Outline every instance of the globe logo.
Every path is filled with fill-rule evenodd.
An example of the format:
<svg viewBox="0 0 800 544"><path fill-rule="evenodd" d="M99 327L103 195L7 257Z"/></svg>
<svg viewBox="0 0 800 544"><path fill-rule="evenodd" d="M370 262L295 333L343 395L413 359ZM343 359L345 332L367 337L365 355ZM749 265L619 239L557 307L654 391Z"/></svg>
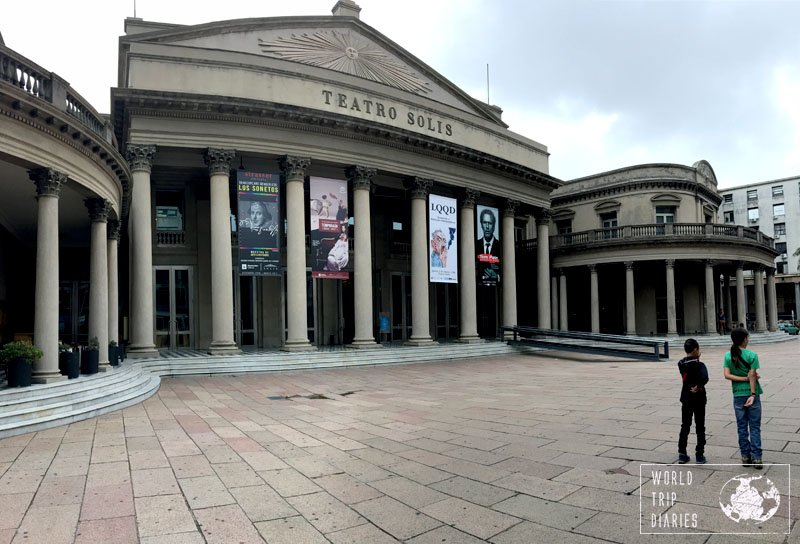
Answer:
<svg viewBox="0 0 800 544"><path fill-rule="evenodd" d="M772 481L762 475L755 475L741 474L733 477L722 486L719 496L719 503L723 512L728 518L737 523L762 523L768 521L778 510L781 498L778 490Z"/></svg>

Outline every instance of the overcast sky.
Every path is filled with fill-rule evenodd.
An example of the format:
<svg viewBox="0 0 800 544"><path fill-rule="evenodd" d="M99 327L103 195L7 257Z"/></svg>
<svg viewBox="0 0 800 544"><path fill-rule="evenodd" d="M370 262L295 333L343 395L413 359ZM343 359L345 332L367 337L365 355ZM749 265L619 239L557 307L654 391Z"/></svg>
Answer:
<svg viewBox="0 0 800 544"><path fill-rule="evenodd" d="M566 180L635 164L654 162L688 164L704 158L712 164L722 188L800 175L800 0L630 1L594 0L359 0L361 19L415 55L472 96L486 101L486 64L490 64L490 100L504 110L503 118L513 131L549 146L551 175ZM74 1L5 2L0 27L7 46L64 78L102 113L109 112L110 88L116 84L118 37L123 34L124 17L133 15L134 0ZM191 24L248 17L328 15L336 0L233 0L217 1L137 0L137 16L150 21Z"/></svg>

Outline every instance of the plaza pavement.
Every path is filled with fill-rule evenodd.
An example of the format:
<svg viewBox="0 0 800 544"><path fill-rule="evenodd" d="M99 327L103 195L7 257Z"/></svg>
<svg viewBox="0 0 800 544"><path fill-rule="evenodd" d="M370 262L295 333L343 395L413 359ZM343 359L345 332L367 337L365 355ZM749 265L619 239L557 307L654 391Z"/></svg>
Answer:
<svg viewBox="0 0 800 544"><path fill-rule="evenodd" d="M671 463L676 459L680 382L674 358L668 362L636 362L542 352L495 359L236 376L164 379L159 393L140 405L61 428L0 440L0 543L262 543L477 543L708 542L800 542L798 482L792 489L792 512L786 494L776 517L792 535L640 535L640 463ZM764 462L800 464L800 342L756 346L762 362ZM729 383L722 378L722 348L703 350L710 372L706 454L710 463L736 462L738 454ZM714 519L720 519L716 490L740 467L692 467L696 481L712 483L688 500Z"/></svg>

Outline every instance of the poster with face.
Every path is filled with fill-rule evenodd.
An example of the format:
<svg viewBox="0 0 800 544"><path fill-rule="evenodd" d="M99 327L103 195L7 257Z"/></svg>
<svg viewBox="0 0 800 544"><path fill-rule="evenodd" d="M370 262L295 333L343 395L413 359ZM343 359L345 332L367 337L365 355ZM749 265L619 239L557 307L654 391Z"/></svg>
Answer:
<svg viewBox="0 0 800 544"><path fill-rule="evenodd" d="M429 281L440 283L458 283L458 269L457 208L455 199L431 194L429 198L429 238L430 250L429 265Z"/></svg>
<svg viewBox="0 0 800 544"><path fill-rule="evenodd" d="M477 220L476 231L476 265L477 283L481 286L496 286L500 280L500 264L502 257L502 245L500 241L498 217L499 219L498 209L477 204L476 209Z"/></svg>
<svg viewBox="0 0 800 544"><path fill-rule="evenodd" d="M310 229L312 264L312 278L349 279L349 232L348 193L346 181L325 178L311 177L309 206L310 214Z"/></svg>
<svg viewBox="0 0 800 544"><path fill-rule="evenodd" d="M238 213L237 223L240 269L240 275L280 276L279 219L279 177L272 174L239 170L237 174Z"/></svg>

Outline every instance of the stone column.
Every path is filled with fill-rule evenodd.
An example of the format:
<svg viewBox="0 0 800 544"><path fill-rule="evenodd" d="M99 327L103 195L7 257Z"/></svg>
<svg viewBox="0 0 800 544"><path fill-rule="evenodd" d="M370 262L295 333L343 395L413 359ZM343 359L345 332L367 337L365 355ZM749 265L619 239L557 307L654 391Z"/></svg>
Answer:
<svg viewBox="0 0 800 544"><path fill-rule="evenodd" d="M152 224L150 178L152 164L156 151L155 145L136 145L129 144L125 153L132 172L132 192L128 223L129 256L130 264L130 342L127 352L130 357L137 358L156 357L158 354L154 342L153 274L152 257Z"/></svg>
<svg viewBox="0 0 800 544"><path fill-rule="evenodd" d="M715 301L715 278L713 265L715 263L711 260L706 260L705 267L705 284L706 306L706 324L707 334L715 334L717 327L717 313Z"/></svg>
<svg viewBox="0 0 800 544"><path fill-rule="evenodd" d="M466 343L477 343L482 341L477 332L476 272L475 252L475 203L480 194L477 190L466 189L461 204L461 224L460 231L465 234L459 237L460 307L460 333L459 341Z"/></svg>
<svg viewBox="0 0 800 544"><path fill-rule="evenodd" d="M756 332L761 333L766 332L767 328L766 324L764 286L764 269L762 266L758 266L755 271L754 278L755 303L756 323Z"/></svg>
<svg viewBox="0 0 800 544"><path fill-rule="evenodd" d="M85 201L91 220L90 271L89 322L88 334L90 341L96 337L99 344L99 368L101 372L109 369L108 352L108 304L109 300L108 283L107 230L107 221L111 206L109 202L100 198L90 198Z"/></svg>
<svg viewBox="0 0 800 544"><path fill-rule="evenodd" d="M68 181L65 174L49 168L40 168L29 171L29 177L36 185L38 205L34 321L34 343L43 353L42 358L34 362L33 379L34 383L48 383L66 379L59 371L59 203L60 188Z"/></svg>
<svg viewBox="0 0 800 544"><path fill-rule="evenodd" d="M407 343L411 345L426 345L434 343L430 336L429 317L430 306L429 295L428 256L426 202L428 194L433 184L432 180L420 178L410 179L411 197L411 228L412 312L412 334ZM466 233L467 237L472 233Z"/></svg>
<svg viewBox="0 0 800 544"><path fill-rule="evenodd" d="M501 277L502 281L503 311L503 326L513 327L517 325L516 253L515 244L514 222L516 211L520 203L514 200L508 199L506 203L502 219L502 236L503 256Z"/></svg>
<svg viewBox="0 0 800 544"><path fill-rule="evenodd" d="M766 293L767 297L767 310L768 318L767 327L769 331L774 332L778 330L777 325L778 321L777 312L776 285L775 284L775 269L771 267L766 269L767 289Z"/></svg>
<svg viewBox="0 0 800 544"><path fill-rule="evenodd" d="M667 336L677 336L676 300L674 274L675 260L670 259L666 261L666 275L667 311L668 327Z"/></svg>
<svg viewBox="0 0 800 544"><path fill-rule="evenodd" d="M211 262L212 338L208 352L214 355L236 354L241 353L234 339L233 271L230 221L230 166L235 156L235 150L230 150L207 148L204 158L209 170L210 180L210 214Z"/></svg>
<svg viewBox="0 0 800 544"><path fill-rule="evenodd" d="M354 233L355 237L354 266L354 315L355 335L351 346L357 348L379 347L374 338L372 277L371 228L370 192L372 179L376 173L376 169L359 166L353 166L345 170L346 176L352 182L354 206Z"/></svg>
<svg viewBox="0 0 800 544"><path fill-rule="evenodd" d="M734 327L734 315L733 310L731 293L730 286L730 275L726 272L723 279L725 296L726 314L727 324L728 328L732 330Z"/></svg>
<svg viewBox="0 0 800 544"><path fill-rule="evenodd" d="M795 301L795 309L794 318L795 320L800 319L800 283L794 283Z"/></svg>
<svg viewBox="0 0 800 544"><path fill-rule="evenodd" d="M590 277L590 291L591 323L591 332L596 333L600 332L599 300L598 275L596 265L589 265Z"/></svg>
<svg viewBox="0 0 800 544"><path fill-rule="evenodd" d="M568 327L567 284L567 279L565 269L561 268L559 271L559 325L559 329L563 331L569 330Z"/></svg>
<svg viewBox="0 0 800 544"><path fill-rule="evenodd" d="M118 246L120 234L120 223L116 220L108 221L107 244L108 294L109 292L108 311L109 316L108 327L108 334L109 342L114 341L120 344L119 331L119 308L118 299L119 295L118 264Z"/></svg>
<svg viewBox="0 0 800 544"><path fill-rule="evenodd" d="M635 295L634 282L634 261L625 261L626 287L626 326L625 335L636 335Z"/></svg>
<svg viewBox="0 0 800 544"><path fill-rule="evenodd" d="M738 326L740 322L747 328L747 321L746 317L747 309L745 298L744 269L744 263L742 262L737 263L736 276L737 311L738 317L738 321L735 326Z"/></svg>
<svg viewBox="0 0 800 544"><path fill-rule="evenodd" d="M303 351L316 349L308 341L307 306L305 215L306 209L304 195L304 183L305 173L310 164L310 159L296 156L285 156L280 159L280 165L286 181L287 250L287 322L288 336L282 349L286 351Z"/></svg>
<svg viewBox="0 0 800 544"><path fill-rule="evenodd" d="M550 210L541 209L536 216L537 236L537 293L538 315L538 328L548 329L552 328L551 313L550 270L549 247L549 226L551 217Z"/></svg>
<svg viewBox="0 0 800 544"><path fill-rule="evenodd" d="M551 277L550 284L551 284L550 293L551 321L551 327L558 331L559 319L559 312L558 289L558 280L555 275Z"/></svg>

